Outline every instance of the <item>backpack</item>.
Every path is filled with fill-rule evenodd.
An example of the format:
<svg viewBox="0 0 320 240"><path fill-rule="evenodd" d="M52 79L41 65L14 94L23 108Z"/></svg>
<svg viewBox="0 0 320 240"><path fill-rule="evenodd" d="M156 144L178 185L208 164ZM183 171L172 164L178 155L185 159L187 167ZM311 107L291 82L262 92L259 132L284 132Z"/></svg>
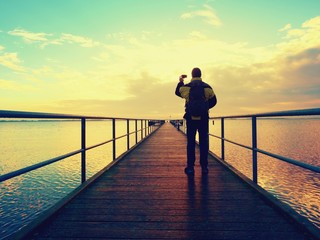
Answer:
<svg viewBox="0 0 320 240"><path fill-rule="evenodd" d="M187 109L186 109L189 116L197 117L206 116L208 113L208 102L206 101L204 88L201 82L197 83L193 83L192 85L190 84L189 100L187 104Z"/></svg>

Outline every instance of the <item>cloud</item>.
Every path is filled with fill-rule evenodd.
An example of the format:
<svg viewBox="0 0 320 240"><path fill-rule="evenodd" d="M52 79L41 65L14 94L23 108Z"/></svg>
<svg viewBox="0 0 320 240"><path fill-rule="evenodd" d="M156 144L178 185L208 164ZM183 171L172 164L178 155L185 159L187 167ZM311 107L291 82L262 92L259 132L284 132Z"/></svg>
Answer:
<svg viewBox="0 0 320 240"><path fill-rule="evenodd" d="M206 40L207 38L205 35L198 31L192 31L189 35L194 38L197 39L202 40Z"/></svg>
<svg viewBox="0 0 320 240"><path fill-rule="evenodd" d="M10 34L10 35L22 37L24 40L31 43L32 42L47 42L48 40L47 36L52 36L52 34L42 33L36 33L30 32L26 30L24 30L20 28L17 28L12 31L7 32Z"/></svg>
<svg viewBox="0 0 320 240"><path fill-rule="evenodd" d="M214 26L218 26L222 25L221 21L217 15L216 14L213 8L208 5L203 5L204 9L187 12L182 14L181 17L183 19L189 19L197 17L201 18L208 24Z"/></svg>
<svg viewBox="0 0 320 240"><path fill-rule="evenodd" d="M49 45L61 45L64 43L77 44L82 47L89 48L95 47L100 45L100 43L91 39L87 37L75 35L68 33L63 33L58 37L54 37L54 34L42 33L31 32L20 28L17 28L7 33L10 35L21 37L27 42L30 43L41 43L40 47L43 48Z"/></svg>
<svg viewBox="0 0 320 240"><path fill-rule="evenodd" d="M206 69L207 74L211 75L205 80L212 85L217 96L218 104L212 112L213 114L226 115L234 114L253 113L304 108L308 108L317 107L316 100L320 99L319 92L319 86L317 89L304 87L300 89L300 86L303 86L303 82L294 86L285 86L284 83L286 79L284 75L277 75L277 72L270 71L260 72L258 73L253 70L254 66L242 67L229 66L228 68L217 67L217 68ZM313 94L309 91L313 89Z"/></svg>
<svg viewBox="0 0 320 240"><path fill-rule="evenodd" d="M49 103L46 108L50 107L50 111L57 112L67 112L65 113L75 112L81 114L123 117L152 118L168 118L171 116L175 118L179 118L183 116L184 108L184 101L174 95L174 92L176 85L175 83L161 83L161 80L151 76L146 73L142 73L141 78L132 80L131 84L128 85L128 90L129 98L116 100L93 97L89 99L79 98L60 100ZM151 82L146 83L145 78L146 76Z"/></svg>
<svg viewBox="0 0 320 240"><path fill-rule="evenodd" d="M281 73L287 81L284 81L283 85L287 87L293 87L300 92L304 91L309 92L317 92L320 96L320 78L319 80L320 72L320 44L319 47L312 48L306 49L303 51L294 55L290 55L283 59Z"/></svg>
<svg viewBox="0 0 320 240"><path fill-rule="evenodd" d="M2 53L4 54L0 54L0 65L2 65L15 71L25 71L25 68L20 65L21 64L21 60L18 58L18 54L16 53Z"/></svg>
<svg viewBox="0 0 320 240"><path fill-rule="evenodd" d="M286 24L284 27L278 30L279 32L283 32L288 30L291 29L292 25L291 27L291 24Z"/></svg>
<svg viewBox="0 0 320 240"><path fill-rule="evenodd" d="M303 28L313 28L320 29L320 16L316 16L318 17L315 17L309 20L304 22L302 25Z"/></svg>
<svg viewBox="0 0 320 240"><path fill-rule="evenodd" d="M16 53L1 53L4 49L6 48L0 45L0 66L1 65L8 68L13 70L16 71L20 72L25 71L25 68L20 65L21 64L21 60L18 58L18 54Z"/></svg>
<svg viewBox="0 0 320 240"><path fill-rule="evenodd" d="M306 49L313 47L317 47L320 45L319 41L320 37L320 16L313 18L306 21L302 24L300 28L291 28L284 32L286 34L284 37L284 41L278 44L277 47L279 51L282 55L287 53L296 54L299 52L303 51Z"/></svg>
<svg viewBox="0 0 320 240"><path fill-rule="evenodd" d="M320 100L320 83L319 79L320 73L320 48L308 48L296 54L277 55L272 59L268 61L241 66L227 65L229 66L215 66L206 68L203 72L207 72L208 76L207 81L212 82L218 98L218 104L215 110L221 113L229 114L229 112L241 114L245 112L251 113L306 108L314 108L319 106Z"/></svg>
<svg viewBox="0 0 320 240"><path fill-rule="evenodd" d="M87 48L96 47L94 46L99 46L99 42L98 42L86 37L69 34L63 33L60 38L59 41L63 42L74 43L78 44L83 47Z"/></svg>

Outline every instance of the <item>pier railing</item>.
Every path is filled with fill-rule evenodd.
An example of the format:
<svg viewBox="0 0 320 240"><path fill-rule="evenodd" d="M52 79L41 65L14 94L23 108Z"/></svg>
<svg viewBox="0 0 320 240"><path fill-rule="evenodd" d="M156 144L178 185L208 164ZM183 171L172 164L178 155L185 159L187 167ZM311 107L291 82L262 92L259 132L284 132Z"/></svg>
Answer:
<svg viewBox="0 0 320 240"><path fill-rule="evenodd" d="M272 112L266 113L245 115L225 116L212 117L211 120L219 119L221 123L221 137L209 132L209 136L220 139L221 141L221 154L220 158L225 161L225 142L227 142L252 151L252 179L254 183L258 184L258 158L257 153L260 153L302 168L304 168L314 172L320 173L320 167L311 165L297 160L276 154L263 150L258 148L257 133L258 133L257 124L257 118L278 117L285 117L308 116L320 116L320 108L315 108L313 109L309 109L286 111ZM248 146L225 138L225 129L224 120L227 119L251 119L252 145ZM186 127L185 120L179 119L175 120L171 120L171 123L177 127L182 132L186 133Z"/></svg>
<svg viewBox="0 0 320 240"><path fill-rule="evenodd" d="M163 122L162 120L148 119L119 118L106 117L88 116L74 115L60 114L46 113L30 112L10 111L0 110L0 119L46 119L50 120L54 119L67 120L81 120L81 148L77 150L64 154L18 170L5 174L0 176L0 183L7 180L54 163L60 161L77 154L81 154L81 181L83 184L86 180L86 151L99 147L108 143L112 143L112 159L116 161L116 154L117 140L124 138L126 138L127 146L127 152L133 147L138 144L138 134L141 134L140 141L141 141L160 126ZM112 138L92 146L87 146L86 141L86 122L89 120L108 120L112 121ZM117 120L126 121L126 134L116 137L116 124ZM130 148L130 135L135 134L135 144ZM130 122L134 122L135 126L135 131L130 132ZM140 125L140 128L137 126Z"/></svg>

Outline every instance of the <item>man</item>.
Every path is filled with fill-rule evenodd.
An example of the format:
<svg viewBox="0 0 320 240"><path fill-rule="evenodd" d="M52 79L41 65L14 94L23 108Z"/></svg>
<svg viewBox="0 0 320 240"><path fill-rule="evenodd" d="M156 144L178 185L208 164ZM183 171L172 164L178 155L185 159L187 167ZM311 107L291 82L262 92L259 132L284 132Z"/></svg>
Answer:
<svg viewBox="0 0 320 240"><path fill-rule="evenodd" d="M192 77L191 82L185 85L184 82L184 75L180 76L178 84L176 88L175 94L180 97L186 99L186 112L184 116L186 120L187 124L187 166L185 169L185 173L188 175L194 175L195 151L195 139L197 130L199 134L200 156L200 163L202 170L202 174L208 174L208 161L209 139L208 131L209 127L209 115L208 110L216 105L217 101L216 97L213 90L209 85L202 81L201 74L201 70L198 68L194 68L192 71ZM191 111L188 109L190 105L191 100L189 99L190 95L190 89L194 86L200 84L203 88L204 96L207 107L205 113L200 116L192 116Z"/></svg>

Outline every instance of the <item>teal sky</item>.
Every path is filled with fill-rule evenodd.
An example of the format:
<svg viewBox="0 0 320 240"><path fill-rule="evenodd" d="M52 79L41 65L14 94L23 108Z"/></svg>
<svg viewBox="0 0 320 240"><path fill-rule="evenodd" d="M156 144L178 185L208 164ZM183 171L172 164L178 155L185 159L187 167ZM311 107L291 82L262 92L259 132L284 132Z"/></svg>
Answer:
<svg viewBox="0 0 320 240"><path fill-rule="evenodd" d="M320 1L316 0L169 0L158 1L152 0L12 0L0 0L0 109L52 112L62 112L101 115L132 116L148 115L153 116L180 116L183 112L183 101L173 95L174 90L179 74L184 73L190 74L191 69L198 65L203 71L203 80L209 83L215 90L219 103L214 114L227 114L319 107L319 80L315 76L319 73L320 33Z"/></svg>

